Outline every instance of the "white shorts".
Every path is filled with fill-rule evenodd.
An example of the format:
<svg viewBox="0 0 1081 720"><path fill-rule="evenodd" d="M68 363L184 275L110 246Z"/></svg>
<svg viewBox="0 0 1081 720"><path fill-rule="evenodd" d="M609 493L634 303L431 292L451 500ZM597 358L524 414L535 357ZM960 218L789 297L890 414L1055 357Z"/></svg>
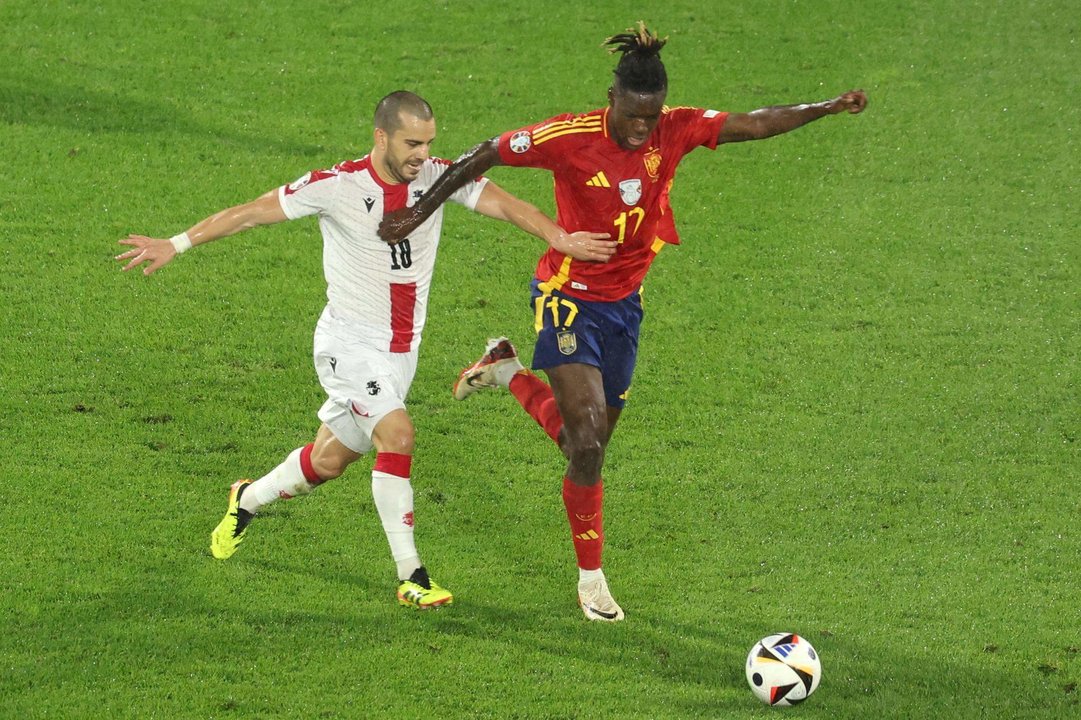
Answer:
<svg viewBox="0 0 1081 720"><path fill-rule="evenodd" d="M405 400L416 372L418 352L394 353L373 347L341 320L336 319L328 306L317 323L314 338L314 363L320 382L329 398L318 411L318 418L328 426L338 440L355 452L364 454L373 448L372 434L379 421L392 411L405 408Z"/></svg>

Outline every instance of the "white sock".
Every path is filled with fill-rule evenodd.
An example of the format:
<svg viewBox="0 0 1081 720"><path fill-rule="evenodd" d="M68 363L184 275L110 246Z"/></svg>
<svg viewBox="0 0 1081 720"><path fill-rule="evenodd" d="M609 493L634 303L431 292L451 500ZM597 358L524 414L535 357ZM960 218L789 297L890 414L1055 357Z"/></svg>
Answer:
<svg viewBox="0 0 1081 720"><path fill-rule="evenodd" d="M598 580L604 580L605 578L602 569L586 570L579 567L579 585L583 585Z"/></svg>
<svg viewBox="0 0 1081 720"><path fill-rule="evenodd" d="M502 362L495 367L493 371L494 378L497 384L502 387L508 387L510 382L515 374L525 368L516 357L513 362L509 361Z"/></svg>
<svg viewBox="0 0 1081 720"><path fill-rule="evenodd" d="M289 454L283 462L264 476L247 487L242 494L239 507L254 514L262 507L279 499L308 494L314 487L306 481L301 467L300 456L303 448L298 448Z"/></svg>
<svg viewBox="0 0 1081 720"><path fill-rule="evenodd" d="M407 580L422 564L415 546L413 524L413 493L409 478L400 477L377 470L372 471L372 493L390 548L392 557L396 564L399 580Z"/></svg>

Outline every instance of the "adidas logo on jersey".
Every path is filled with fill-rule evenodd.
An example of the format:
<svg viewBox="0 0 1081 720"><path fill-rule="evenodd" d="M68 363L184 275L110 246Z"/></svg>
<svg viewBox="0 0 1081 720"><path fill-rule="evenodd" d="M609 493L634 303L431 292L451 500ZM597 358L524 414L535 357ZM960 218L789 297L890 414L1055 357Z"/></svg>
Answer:
<svg viewBox="0 0 1081 720"><path fill-rule="evenodd" d="M611 186L603 171L597 173L594 177L587 181L586 185L592 187L610 188Z"/></svg>

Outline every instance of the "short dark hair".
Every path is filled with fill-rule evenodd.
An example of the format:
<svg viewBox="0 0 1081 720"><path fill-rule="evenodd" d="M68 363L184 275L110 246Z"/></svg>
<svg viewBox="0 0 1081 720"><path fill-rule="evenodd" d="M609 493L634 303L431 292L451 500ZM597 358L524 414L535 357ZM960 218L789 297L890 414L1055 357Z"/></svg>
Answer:
<svg viewBox="0 0 1081 720"><path fill-rule="evenodd" d="M378 102L374 115L374 127L391 134L402 126L400 115L403 112L423 120L432 120L434 116L432 109L428 102L414 93L403 90L398 90L387 95Z"/></svg>
<svg viewBox="0 0 1081 720"><path fill-rule="evenodd" d="M609 46L609 53L621 52L622 55L615 69L613 87L618 90L646 93L663 92L667 90L667 74L660 57L660 50L667 43L667 38L660 38L646 27L643 21L639 21L636 28L630 28L624 33L609 37L601 46Z"/></svg>

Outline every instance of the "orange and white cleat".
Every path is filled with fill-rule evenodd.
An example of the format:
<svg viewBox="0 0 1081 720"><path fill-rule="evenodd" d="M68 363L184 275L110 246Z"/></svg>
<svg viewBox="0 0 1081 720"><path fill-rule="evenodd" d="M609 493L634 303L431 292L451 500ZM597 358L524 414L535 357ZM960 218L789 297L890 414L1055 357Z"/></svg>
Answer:
<svg viewBox="0 0 1081 720"><path fill-rule="evenodd" d="M484 353L480 359L462 371L453 387L454 399L463 400L479 390L507 386L515 373L523 369L516 350L505 336L489 340Z"/></svg>

